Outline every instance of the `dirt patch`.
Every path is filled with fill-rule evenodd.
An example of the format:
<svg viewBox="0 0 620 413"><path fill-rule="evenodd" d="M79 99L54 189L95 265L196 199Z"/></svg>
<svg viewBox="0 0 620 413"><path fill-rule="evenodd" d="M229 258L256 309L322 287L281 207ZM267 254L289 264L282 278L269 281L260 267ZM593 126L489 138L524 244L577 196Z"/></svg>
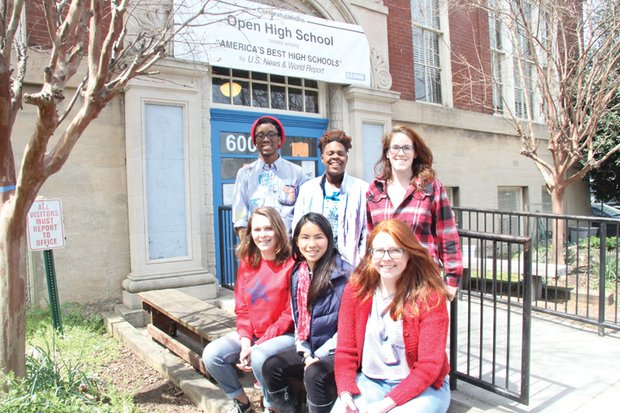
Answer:
<svg viewBox="0 0 620 413"><path fill-rule="evenodd" d="M120 358L104 368L101 377L104 381L112 383L119 392L132 395L135 404L141 412L168 413L195 413L202 412L192 402L183 391L176 387L168 380L162 377L160 373L152 368L132 351L126 347L122 345Z"/></svg>
<svg viewBox="0 0 620 413"><path fill-rule="evenodd" d="M133 400L140 412L159 413L196 413L204 411L197 407L185 393L164 377L130 349L122 345L120 358L105 367L101 374L101 379L109 383L113 383L115 388L121 393L133 395ZM241 380L256 412L262 412L263 409L260 390L252 388L253 376L246 374Z"/></svg>

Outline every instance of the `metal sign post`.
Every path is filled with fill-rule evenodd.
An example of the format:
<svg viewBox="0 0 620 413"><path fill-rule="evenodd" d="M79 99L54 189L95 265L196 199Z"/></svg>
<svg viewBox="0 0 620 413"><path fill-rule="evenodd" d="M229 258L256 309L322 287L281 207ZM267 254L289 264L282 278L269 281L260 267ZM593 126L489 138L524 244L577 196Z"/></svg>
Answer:
<svg viewBox="0 0 620 413"><path fill-rule="evenodd" d="M43 250L44 257L46 276L48 289L50 308L51 315L54 329L63 334L62 321L58 295L55 268L54 263L53 250Z"/></svg>
<svg viewBox="0 0 620 413"><path fill-rule="evenodd" d="M30 250L43 250L47 283L48 289L50 310L54 329L62 334L63 330L53 254L53 249L64 247L64 231L61 204L59 199L38 199L34 201L28 215L28 242Z"/></svg>

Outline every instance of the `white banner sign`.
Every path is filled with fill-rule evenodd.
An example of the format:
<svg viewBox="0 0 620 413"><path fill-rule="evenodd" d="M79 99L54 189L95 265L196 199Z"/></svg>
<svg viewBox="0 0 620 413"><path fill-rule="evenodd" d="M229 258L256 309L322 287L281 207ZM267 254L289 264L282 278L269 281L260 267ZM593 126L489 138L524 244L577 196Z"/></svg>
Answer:
<svg viewBox="0 0 620 413"><path fill-rule="evenodd" d="M311 79L334 83L370 85L370 63L369 44L361 26L327 20L265 5L241 0L230 1L207 1L205 14L192 22L191 27L175 44L175 56L208 62L211 65ZM178 23L185 20L203 5L204 1L176 13Z"/></svg>
<svg viewBox="0 0 620 413"><path fill-rule="evenodd" d="M47 250L64 248L65 242L61 203L60 199L40 199L34 201L28 213L27 222L28 229L27 236L30 250Z"/></svg>

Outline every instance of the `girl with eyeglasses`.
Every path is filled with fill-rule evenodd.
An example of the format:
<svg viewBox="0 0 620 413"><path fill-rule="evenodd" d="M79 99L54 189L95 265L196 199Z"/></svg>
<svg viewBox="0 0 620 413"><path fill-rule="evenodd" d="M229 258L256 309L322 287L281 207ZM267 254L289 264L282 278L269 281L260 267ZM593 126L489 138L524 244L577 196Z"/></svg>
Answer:
<svg viewBox="0 0 620 413"><path fill-rule="evenodd" d="M436 266L428 252L419 242L409 226L399 220L391 219L377 224L369 238L369 251L355 271L344 291L339 315L337 347L335 357L335 376L339 397L334 406L332 413L411 413L446 413L451 402L448 377L449 365L446 350L449 320L445 298L447 293Z"/></svg>
<svg viewBox="0 0 620 413"><path fill-rule="evenodd" d="M377 178L371 182L367 194L367 221L369 234L378 223L393 218L403 221L411 228L419 241L428 251L438 265L444 269L449 298L452 298L457 291L462 273L462 260L460 241L447 194L443 185L436 177L432 166L433 158L432 151L420 136L408 126L397 126L384 136L382 143L382 155L375 167Z"/></svg>
<svg viewBox="0 0 620 413"><path fill-rule="evenodd" d="M329 221L321 214L311 212L302 216L295 228L293 238L293 256L295 263L291 280L291 304L295 330L296 348L282 352L267 359L263 366L263 372L271 399L276 410L281 413L292 413L300 410L300 400L291 387L293 381L303 382L307 395L306 402L309 413L329 413L337 396L334 375L334 358L339 309L343 291L353 267L345 261L334 245L332 229Z"/></svg>
<svg viewBox="0 0 620 413"><path fill-rule="evenodd" d="M252 371L263 392L263 403L266 408L270 407L270 395L265 389L265 383L262 373L263 364L269 356L294 347L293 327L289 296L290 276L294 262L292 258L286 227L277 211L271 207L259 207L254 210L248 221L248 225L237 249L237 255L240 261L237 279L235 285L235 299L236 331L209 343L204 349L202 357L206 369L233 403L227 413L249 413L254 412L250 401L239 380L237 368L243 371Z"/></svg>

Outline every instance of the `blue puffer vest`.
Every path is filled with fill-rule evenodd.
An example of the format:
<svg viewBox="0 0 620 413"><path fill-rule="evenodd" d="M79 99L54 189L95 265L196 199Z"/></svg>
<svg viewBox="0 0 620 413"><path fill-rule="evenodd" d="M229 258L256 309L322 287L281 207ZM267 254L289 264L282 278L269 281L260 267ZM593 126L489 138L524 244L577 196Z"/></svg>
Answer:
<svg viewBox="0 0 620 413"><path fill-rule="evenodd" d="M336 333L338 322L338 315L342 294L350 274L354 268L349 263L344 261L339 254L336 259L335 266L330 278L331 286L314 303L311 316L309 340L313 354L322 345ZM295 264L292 274L291 284L292 310L294 320L296 326L298 321L297 293L299 264Z"/></svg>

